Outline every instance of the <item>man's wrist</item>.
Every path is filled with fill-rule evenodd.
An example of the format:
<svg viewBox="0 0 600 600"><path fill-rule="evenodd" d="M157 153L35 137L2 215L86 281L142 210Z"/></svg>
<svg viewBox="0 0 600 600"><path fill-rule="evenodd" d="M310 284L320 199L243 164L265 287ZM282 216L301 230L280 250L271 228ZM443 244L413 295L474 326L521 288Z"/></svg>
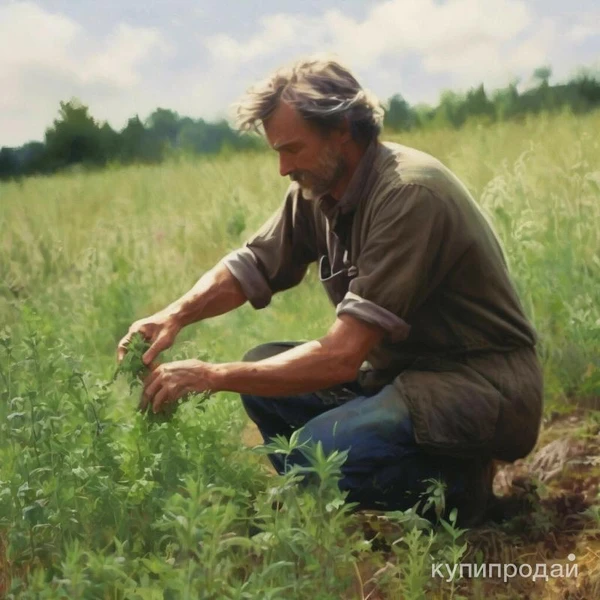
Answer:
<svg viewBox="0 0 600 600"><path fill-rule="evenodd" d="M221 384L223 380L222 370L221 368L223 365L211 363L207 363L196 359L193 369L193 382L192 387L194 392L198 393L203 392L208 390L212 392L223 391Z"/></svg>
<svg viewBox="0 0 600 600"><path fill-rule="evenodd" d="M207 382L207 388L212 392L224 391L225 388L223 384L225 380L225 365L212 363L205 364L205 366L207 371L205 375Z"/></svg>
<svg viewBox="0 0 600 600"><path fill-rule="evenodd" d="M168 306L164 311L164 313L171 326L175 328L179 331L185 327L190 322L185 320L186 311L185 306L179 303L175 303Z"/></svg>

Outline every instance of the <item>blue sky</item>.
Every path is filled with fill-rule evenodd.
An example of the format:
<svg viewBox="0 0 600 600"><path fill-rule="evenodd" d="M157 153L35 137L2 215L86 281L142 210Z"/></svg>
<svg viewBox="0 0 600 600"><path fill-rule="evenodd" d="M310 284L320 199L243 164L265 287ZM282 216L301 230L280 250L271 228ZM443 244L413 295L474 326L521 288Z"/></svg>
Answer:
<svg viewBox="0 0 600 600"><path fill-rule="evenodd" d="M553 69L554 83L568 78L581 66L600 68L600 6L597 0L401 0L267 0L257 1L159 0L0 0L0 145L16 146L33 139L42 139L44 131L56 116L59 102L76 96L89 106L93 115L119 129L136 113L143 119L157 106L173 109L184 115L209 119L229 116L230 106L253 82L296 57L317 52L333 52L354 70L362 84L384 100L399 92L410 102L436 102L442 89L464 90L483 81L490 90L517 78L526 86L535 67L549 64Z"/></svg>

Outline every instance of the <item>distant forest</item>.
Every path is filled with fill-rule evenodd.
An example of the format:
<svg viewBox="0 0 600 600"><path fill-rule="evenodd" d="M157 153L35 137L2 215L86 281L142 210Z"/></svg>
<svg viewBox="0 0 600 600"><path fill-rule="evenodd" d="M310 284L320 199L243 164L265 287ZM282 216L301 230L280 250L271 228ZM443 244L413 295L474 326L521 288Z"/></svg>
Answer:
<svg viewBox="0 0 600 600"><path fill-rule="evenodd" d="M0 152L0 179L10 179L36 174L50 174L64 169L76 167L101 167L111 164L158 163L171 156L182 153L199 154L217 154L227 150L240 151L264 148L264 142L255 136L238 135L225 120L213 123L181 116L172 110L158 108L143 122L138 116L132 117L121 131L116 131L107 123L98 122L89 113L89 109L77 99L61 103L58 117L46 131L44 142L30 142L18 148L1 147ZM482 84L463 94L450 91L443 92L436 107L425 105L411 106L397 93L386 103L385 128L389 131L406 131L419 128L461 127L470 120L477 119L487 123L524 118L528 115L567 109L576 114L584 113L600 106L600 74L584 69L566 84L550 85L551 68L542 66L533 73L533 86L523 93L518 92L516 80L505 88L496 90L488 95Z"/></svg>

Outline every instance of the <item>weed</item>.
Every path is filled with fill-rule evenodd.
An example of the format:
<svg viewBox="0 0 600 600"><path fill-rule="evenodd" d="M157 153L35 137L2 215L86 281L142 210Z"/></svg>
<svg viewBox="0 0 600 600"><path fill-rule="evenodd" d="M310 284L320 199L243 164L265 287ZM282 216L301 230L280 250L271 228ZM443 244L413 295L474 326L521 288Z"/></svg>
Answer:
<svg viewBox="0 0 600 600"><path fill-rule="evenodd" d="M8 598L314 598L367 597L365 563L383 573L372 580L392 598L458 597L458 584L443 582L438 589L427 575L432 561L460 561L466 537L446 513L442 487L431 482L425 498L412 510L387 514L385 552L365 541L352 510L337 487L343 452L327 457L319 447L305 447L307 463L278 477L267 474L263 457L242 447L240 439L247 420L237 395L193 396L163 422L165 416L137 413L145 341L136 337L115 375L114 346L132 322L186 291L199 273L210 268L249 231L256 230L277 207L286 188L270 158L259 153L115 169L83 175L67 174L1 184L0 221L4 227L0 250L0 587ZM591 132L600 130L600 112L580 118L570 115L477 129L407 132L401 142L435 154L461 177L497 227L525 309L537 328L549 410L583 394L592 400L600 395L600 303L599 144ZM176 349L210 362L236 360L248 349L267 339L318 339L332 322L331 308L312 264L304 281L290 293L276 295L267 310L254 313L249 306L181 331ZM554 514L537 510L522 528L541 542L554 536ZM264 451L287 455L298 447L297 438L274 440ZM499 556L518 532L510 532L492 552ZM599 519L596 498L588 513L595 533ZM440 521L435 525L423 517L423 508ZM358 579L360 594L347 594Z"/></svg>
<svg viewBox="0 0 600 600"><path fill-rule="evenodd" d="M141 377L148 373L148 368L144 363L142 358L151 345L141 334L137 333L132 336L126 353L122 360L117 367L113 377L113 382L121 374L125 376L131 389L139 385Z"/></svg>

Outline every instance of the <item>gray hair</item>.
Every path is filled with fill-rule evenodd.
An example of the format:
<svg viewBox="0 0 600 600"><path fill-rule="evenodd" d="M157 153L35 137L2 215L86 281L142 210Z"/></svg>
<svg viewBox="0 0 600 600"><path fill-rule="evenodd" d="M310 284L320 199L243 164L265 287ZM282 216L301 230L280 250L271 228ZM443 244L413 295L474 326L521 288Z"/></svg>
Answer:
<svg viewBox="0 0 600 600"><path fill-rule="evenodd" d="M362 88L349 69L332 57L323 57L315 56L300 60L288 66L280 68L266 79L248 89L245 95L234 107L236 115L236 125L240 131L253 131L260 132L260 126L276 108L280 101L284 101L296 109L302 117L325 132L338 128L344 119L348 119L352 137L356 142L366 143L376 138L381 131L384 110L376 96L369 91Z"/></svg>

